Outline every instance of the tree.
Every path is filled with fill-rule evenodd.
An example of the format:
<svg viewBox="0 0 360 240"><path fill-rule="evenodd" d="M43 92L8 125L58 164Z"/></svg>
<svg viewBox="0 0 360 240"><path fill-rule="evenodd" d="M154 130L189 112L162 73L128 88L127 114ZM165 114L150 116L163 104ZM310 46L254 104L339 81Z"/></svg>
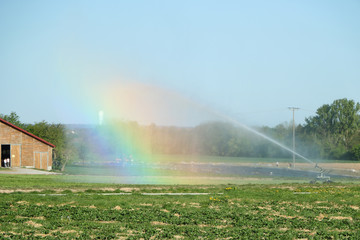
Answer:
<svg viewBox="0 0 360 240"><path fill-rule="evenodd" d="M210 123L201 124L195 128L196 134L200 141L199 143L200 153L208 155L223 156L228 156L230 151L229 147L233 148L237 145L235 140L236 136L236 128L231 124L224 122L208 122Z"/></svg>
<svg viewBox="0 0 360 240"><path fill-rule="evenodd" d="M360 124L360 118L359 114L360 110L360 104L345 98L336 100L330 105L326 104L317 109L316 116L305 119L306 124L305 126L306 132L313 135L317 141L322 143L323 148L323 155L326 157L332 157L339 158L351 149L351 143L359 128Z"/></svg>
<svg viewBox="0 0 360 240"><path fill-rule="evenodd" d="M2 114L0 114L0 118L4 119L4 120L13 124L16 126L21 128L27 130L27 125L23 123L20 121L20 117L18 116L16 112L12 112L8 115Z"/></svg>
<svg viewBox="0 0 360 240"><path fill-rule="evenodd" d="M360 161L360 145L357 145L353 147L351 151L352 154L355 159L355 160Z"/></svg>
<svg viewBox="0 0 360 240"><path fill-rule="evenodd" d="M70 151L70 146L67 146L66 142L65 127L63 124L50 124L45 121L41 121L43 122L38 122L34 124L28 125L28 131L41 138L55 145L56 146L53 151L53 165L54 169L59 169L63 170L66 164L69 159L69 154L73 151Z"/></svg>

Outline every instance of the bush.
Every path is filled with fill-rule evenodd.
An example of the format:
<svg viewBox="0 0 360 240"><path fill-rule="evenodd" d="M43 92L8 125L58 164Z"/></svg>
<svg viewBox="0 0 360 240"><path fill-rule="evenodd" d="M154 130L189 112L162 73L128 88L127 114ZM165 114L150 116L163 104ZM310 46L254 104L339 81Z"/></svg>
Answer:
<svg viewBox="0 0 360 240"><path fill-rule="evenodd" d="M359 144L355 146L354 146L351 151L351 153L353 157L353 159L357 160L358 162L360 159L360 144Z"/></svg>

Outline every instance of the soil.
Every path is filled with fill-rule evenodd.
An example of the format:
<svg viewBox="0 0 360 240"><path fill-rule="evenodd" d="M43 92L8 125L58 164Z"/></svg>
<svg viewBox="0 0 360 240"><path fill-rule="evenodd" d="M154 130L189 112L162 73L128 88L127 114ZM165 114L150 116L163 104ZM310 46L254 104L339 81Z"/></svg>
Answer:
<svg viewBox="0 0 360 240"><path fill-rule="evenodd" d="M224 163L218 164L205 164L174 164L172 167L178 170L200 173L211 173L223 175L254 177L260 176L262 177L266 176L271 177L306 177L315 178L319 176L322 171L326 176L337 177L341 177L360 178L360 163L319 163L317 168L315 164L305 163L295 163L295 169L291 167L288 163L282 163L277 166L276 163L251 163L229 164Z"/></svg>
<svg viewBox="0 0 360 240"><path fill-rule="evenodd" d="M52 172L48 171L35 169L31 168L27 168L14 167L12 168L1 169L0 171L0 174L23 174L38 175L40 174L45 175L62 174L60 173Z"/></svg>

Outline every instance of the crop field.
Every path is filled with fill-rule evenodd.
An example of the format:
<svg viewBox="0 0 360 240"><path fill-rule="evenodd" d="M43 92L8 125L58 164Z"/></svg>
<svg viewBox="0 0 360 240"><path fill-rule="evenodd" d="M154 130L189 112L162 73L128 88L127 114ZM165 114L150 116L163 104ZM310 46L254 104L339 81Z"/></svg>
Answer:
<svg viewBox="0 0 360 240"><path fill-rule="evenodd" d="M65 180L65 176L0 175L0 239L21 239L25 238L38 239L205 239L360 239L360 186L359 182L349 183L298 184L206 185L133 185L82 183Z"/></svg>

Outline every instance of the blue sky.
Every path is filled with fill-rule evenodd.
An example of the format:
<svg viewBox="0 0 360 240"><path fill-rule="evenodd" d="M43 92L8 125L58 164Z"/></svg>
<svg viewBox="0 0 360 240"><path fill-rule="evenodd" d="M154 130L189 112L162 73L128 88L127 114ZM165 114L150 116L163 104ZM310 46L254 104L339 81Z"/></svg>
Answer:
<svg viewBox="0 0 360 240"><path fill-rule="evenodd" d="M25 122L41 121L69 123L87 123L92 121L82 111L89 102L87 88L102 85L109 85L116 81L135 82L167 89L249 125L265 125L272 126L292 120L292 113L287 107L300 107L296 114L296 122L303 123L305 118L314 115L317 108L340 98L347 98L360 102L360 1L354 1L157 1L10 1L0 0L0 72L1 90L0 113L7 114L13 111L17 112ZM96 115L102 106L87 107Z"/></svg>

